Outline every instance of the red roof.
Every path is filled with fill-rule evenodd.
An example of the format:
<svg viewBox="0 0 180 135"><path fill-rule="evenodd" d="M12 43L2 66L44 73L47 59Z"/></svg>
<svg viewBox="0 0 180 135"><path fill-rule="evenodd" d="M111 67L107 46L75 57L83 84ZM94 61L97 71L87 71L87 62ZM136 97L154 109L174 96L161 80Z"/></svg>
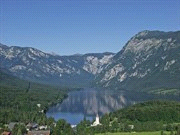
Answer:
<svg viewBox="0 0 180 135"><path fill-rule="evenodd" d="M11 132L4 131L1 135L11 135Z"/></svg>
<svg viewBox="0 0 180 135"><path fill-rule="evenodd" d="M48 131L28 131L28 135L50 135L50 130L46 130Z"/></svg>

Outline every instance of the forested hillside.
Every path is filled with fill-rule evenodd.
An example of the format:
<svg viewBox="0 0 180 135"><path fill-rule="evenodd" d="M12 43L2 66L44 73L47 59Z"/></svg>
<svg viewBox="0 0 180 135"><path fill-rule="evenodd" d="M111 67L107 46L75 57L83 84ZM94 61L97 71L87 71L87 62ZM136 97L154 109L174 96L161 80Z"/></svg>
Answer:
<svg viewBox="0 0 180 135"><path fill-rule="evenodd" d="M164 135L166 134L163 134L164 131L171 131L172 135L176 135L173 132L178 134L179 135L180 131L180 102L163 100L156 100L152 101L149 101L133 105L108 114L103 115L100 119L100 125L94 127L90 127L90 122L86 120L82 121L77 127L77 131L79 131L78 133L83 135L86 134L96 133L100 133L119 132L120 135L121 133L122 132L132 132L153 131L162 131L162 134Z"/></svg>
<svg viewBox="0 0 180 135"><path fill-rule="evenodd" d="M118 118L119 123L120 122L125 119L127 120L134 121L146 122L149 121L162 121L167 123L174 122L180 122L180 103L175 101L162 101L154 100L156 101L151 101L138 104L135 105L127 108L122 109L110 114L111 119L116 118L114 117Z"/></svg>
<svg viewBox="0 0 180 135"><path fill-rule="evenodd" d="M34 121L45 122L46 118L45 113L44 115L43 111L46 111L47 107L52 104L57 102L61 102L63 98L65 98L67 89L61 89L54 87L33 83L18 79L14 77L10 76L5 73L1 71L0 72L0 123L18 122L18 121L26 123L27 122ZM37 106L37 104L40 104L40 107Z"/></svg>

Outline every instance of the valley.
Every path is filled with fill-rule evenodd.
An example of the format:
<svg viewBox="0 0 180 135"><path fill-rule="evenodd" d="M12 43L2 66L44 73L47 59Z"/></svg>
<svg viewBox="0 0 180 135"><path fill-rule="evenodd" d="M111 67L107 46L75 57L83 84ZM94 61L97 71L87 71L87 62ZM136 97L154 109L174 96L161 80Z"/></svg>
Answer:
<svg viewBox="0 0 180 135"><path fill-rule="evenodd" d="M23 123L23 126L19 128L24 129L23 133L27 132L25 126L26 125L31 122L35 122L39 124L39 125L43 125L48 124L46 125L50 126L50 123L47 121L52 121L51 124L53 123L52 119L48 119L45 114L45 113L50 106L54 104L62 102L63 99L67 97L68 88L60 88L62 89L52 86L44 85L32 82L29 82L9 75L1 71L0 72L0 127L7 131L11 130L6 125L13 122L18 124L19 123ZM0 133L2 131L0 128Z"/></svg>
<svg viewBox="0 0 180 135"><path fill-rule="evenodd" d="M48 111L46 113L47 117L53 117L55 120L64 119L69 123L72 125L77 125L81 121L85 119L91 121L91 122L95 119L97 114L101 117L102 116L108 113L111 113L120 109L126 108L135 104L153 100L164 100L175 101L179 102L180 101L180 97L178 96L172 95L168 95L150 94L139 92L131 92L120 90L121 91L116 91L112 89L110 90L94 88L84 88L78 91L72 91L68 93L68 97L67 98L63 100L63 102L50 107Z"/></svg>
<svg viewBox="0 0 180 135"><path fill-rule="evenodd" d="M10 47L5 45L0 44L0 57L1 63L0 68L9 74L20 78L32 81L54 85L60 86L85 87L103 87L107 89L121 89L135 91L143 91L148 92L149 90L162 89L177 89L176 94L180 93L179 92L180 84L179 82L180 78L180 59L180 31L171 32L155 31L143 31L138 33L129 40L123 48L117 53L112 53L108 52L104 53L92 53L80 55L62 56L46 53L31 47L20 47L14 46Z"/></svg>
<svg viewBox="0 0 180 135"><path fill-rule="evenodd" d="M179 132L179 121L180 79L180 31L171 32L153 31L142 31L133 36L118 53L104 52L106 53L91 53L79 55L62 56L43 52L35 48L27 47L9 46L0 44L0 127L4 130L10 130L4 125L13 122L20 122L26 124L30 122L35 122L40 126L48 126L48 131L52 128L55 135L62 131L65 134L77 134L79 135L112 132L129 132L129 125L133 125L137 128L133 130L137 132L148 131L169 131L168 126L172 127L172 132ZM93 127L91 125L93 120L97 114L100 115L100 122L103 124ZM58 129L62 124L66 125L68 130L62 129ZM70 127L76 124L76 132ZM75 119L74 116L78 119L71 122L67 119ZM53 126L55 122L58 126ZM62 117L68 121L62 120ZM166 128L163 130L164 124ZM83 88L83 90L78 89Z"/></svg>

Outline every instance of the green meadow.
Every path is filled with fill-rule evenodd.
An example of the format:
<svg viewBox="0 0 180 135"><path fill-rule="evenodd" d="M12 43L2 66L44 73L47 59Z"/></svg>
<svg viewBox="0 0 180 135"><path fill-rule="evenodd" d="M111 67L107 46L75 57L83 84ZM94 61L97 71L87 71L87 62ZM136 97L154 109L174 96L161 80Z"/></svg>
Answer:
<svg viewBox="0 0 180 135"><path fill-rule="evenodd" d="M161 131L156 131L154 132L134 132L128 133L130 132L125 132L111 133L107 133L95 134L98 135L161 135ZM168 131L164 132L164 135L170 135L170 132L166 132Z"/></svg>

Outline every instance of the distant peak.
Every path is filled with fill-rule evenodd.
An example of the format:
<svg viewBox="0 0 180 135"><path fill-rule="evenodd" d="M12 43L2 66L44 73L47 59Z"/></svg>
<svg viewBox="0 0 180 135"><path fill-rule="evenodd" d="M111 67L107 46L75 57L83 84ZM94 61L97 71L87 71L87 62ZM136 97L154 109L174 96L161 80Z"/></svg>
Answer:
<svg viewBox="0 0 180 135"><path fill-rule="evenodd" d="M54 56L58 56L60 55L54 52L50 52L49 54Z"/></svg>
<svg viewBox="0 0 180 135"><path fill-rule="evenodd" d="M148 39L153 38L162 39L169 38L175 36L177 36L177 32L178 34L180 31L173 32L171 31L167 32L155 30L153 31L145 30L143 31L142 31L137 34L133 37L133 39L137 38L138 39L146 39L150 38Z"/></svg>
<svg viewBox="0 0 180 135"><path fill-rule="evenodd" d="M138 37L144 37L148 35L157 35L165 33L166 32L156 30L152 31L148 30L145 30L140 32L135 36Z"/></svg>
<svg viewBox="0 0 180 135"><path fill-rule="evenodd" d="M1 43L0 42L0 46L7 46L5 45Z"/></svg>
<svg viewBox="0 0 180 135"><path fill-rule="evenodd" d="M5 45L0 43L0 47L7 48L9 47Z"/></svg>
<svg viewBox="0 0 180 135"><path fill-rule="evenodd" d="M110 52L105 52L102 54L107 55L114 55L116 53Z"/></svg>
<svg viewBox="0 0 180 135"><path fill-rule="evenodd" d="M143 36L147 35L150 31L149 30L145 30L140 32L136 35L139 36Z"/></svg>
<svg viewBox="0 0 180 135"><path fill-rule="evenodd" d="M72 55L70 56L83 56L83 54L77 53Z"/></svg>

